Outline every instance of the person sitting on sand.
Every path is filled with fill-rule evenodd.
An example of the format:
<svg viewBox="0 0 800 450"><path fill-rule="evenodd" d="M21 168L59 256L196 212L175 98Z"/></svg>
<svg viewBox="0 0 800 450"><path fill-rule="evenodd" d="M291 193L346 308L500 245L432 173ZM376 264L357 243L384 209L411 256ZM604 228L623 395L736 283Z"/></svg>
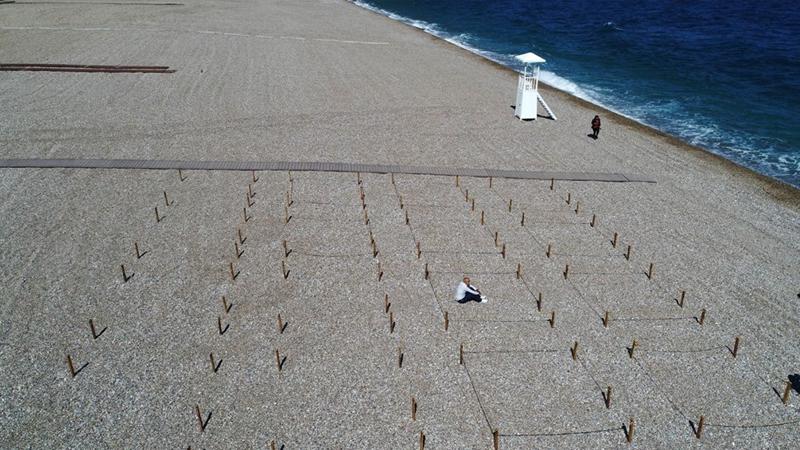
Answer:
<svg viewBox="0 0 800 450"><path fill-rule="evenodd" d="M599 117L599 115L595 115L594 119L591 122L591 127L593 132L592 134L592 138L597 139L598 137L601 126L601 121Z"/></svg>
<svg viewBox="0 0 800 450"><path fill-rule="evenodd" d="M464 277L462 282L457 287L455 295L455 300L459 303L463 304L471 301L475 301L480 303L484 303L488 302L486 296L481 294L478 289L470 284L470 278Z"/></svg>

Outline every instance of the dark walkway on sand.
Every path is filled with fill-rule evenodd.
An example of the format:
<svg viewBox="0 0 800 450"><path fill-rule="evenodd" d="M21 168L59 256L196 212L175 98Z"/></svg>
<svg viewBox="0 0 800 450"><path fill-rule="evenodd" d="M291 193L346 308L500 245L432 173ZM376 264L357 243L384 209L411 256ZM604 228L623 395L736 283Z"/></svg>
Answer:
<svg viewBox="0 0 800 450"><path fill-rule="evenodd" d="M193 170L267 171L359 172L368 173L388 173L422 175L486 177L543 180L594 181L605 182L640 182L655 183L654 179L636 175L617 173L539 171L519 171L473 168L459 168L345 163L323 162L269 162L247 161L202 161L154 160L99 159L0 159L0 168L73 168L96 169L137 169L160 170L172 169Z"/></svg>

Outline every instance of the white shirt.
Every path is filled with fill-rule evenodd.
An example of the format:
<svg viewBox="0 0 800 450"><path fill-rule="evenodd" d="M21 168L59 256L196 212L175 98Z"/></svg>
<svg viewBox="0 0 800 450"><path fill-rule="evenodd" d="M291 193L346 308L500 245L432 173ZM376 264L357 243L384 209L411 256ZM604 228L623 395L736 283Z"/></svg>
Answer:
<svg viewBox="0 0 800 450"><path fill-rule="evenodd" d="M460 300L464 299L466 293L469 292L473 294L479 295L476 289L472 286L467 284L462 281L458 286L455 295L455 300Z"/></svg>

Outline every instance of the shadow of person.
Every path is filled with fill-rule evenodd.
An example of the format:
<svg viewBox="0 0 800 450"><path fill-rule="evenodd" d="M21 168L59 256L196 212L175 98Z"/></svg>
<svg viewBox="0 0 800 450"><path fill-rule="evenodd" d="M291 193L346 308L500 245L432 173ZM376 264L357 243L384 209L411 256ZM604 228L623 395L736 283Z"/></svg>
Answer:
<svg viewBox="0 0 800 450"><path fill-rule="evenodd" d="M791 384L792 388L796 393L800 394L800 374L793 374L788 376L788 380Z"/></svg>
<svg viewBox="0 0 800 450"><path fill-rule="evenodd" d="M588 135L587 133L587 137L589 137L596 140L598 138L596 137L595 137L593 133L589 133Z"/></svg>

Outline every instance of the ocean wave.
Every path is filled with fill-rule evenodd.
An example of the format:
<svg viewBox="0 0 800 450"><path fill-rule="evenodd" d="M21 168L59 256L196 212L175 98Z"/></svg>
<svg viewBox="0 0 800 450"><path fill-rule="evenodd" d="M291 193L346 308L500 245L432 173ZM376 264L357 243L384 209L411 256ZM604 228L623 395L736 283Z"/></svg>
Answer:
<svg viewBox="0 0 800 450"><path fill-rule="evenodd" d="M354 0L353 3L361 7L383 15L391 19L396 20L424 31L438 36L441 31L437 24L415 19L412 19L375 6L360 0Z"/></svg>

